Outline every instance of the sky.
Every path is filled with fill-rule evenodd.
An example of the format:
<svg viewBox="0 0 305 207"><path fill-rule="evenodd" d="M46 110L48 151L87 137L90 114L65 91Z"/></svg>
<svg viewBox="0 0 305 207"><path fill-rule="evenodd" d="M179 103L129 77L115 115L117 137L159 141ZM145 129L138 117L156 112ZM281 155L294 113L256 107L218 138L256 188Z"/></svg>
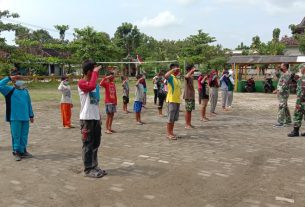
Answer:
<svg viewBox="0 0 305 207"><path fill-rule="evenodd" d="M0 0L0 10L8 9L9 11L18 13L21 17L16 20L27 24L31 29L38 29L36 26L48 29L52 36L58 37L58 33L54 29L54 25L59 24L66 24L71 27L65 36L72 41L74 28L82 28L86 26L92 26L98 31L106 32L112 37L118 26L125 22L129 22L138 26L140 31L159 40L164 39L178 40L196 34L200 28L205 32L216 38L217 44L221 44L223 47L233 49L242 42L250 46L252 37L259 35L264 42L271 40L272 36L272 30L277 27L281 29L281 36L291 34L288 26L291 24L299 24L305 16L305 0L108 0L82 0ZM13 44L13 34L9 33L1 33L0 37L6 37L8 44ZM5 22L9 21L4 19Z"/></svg>

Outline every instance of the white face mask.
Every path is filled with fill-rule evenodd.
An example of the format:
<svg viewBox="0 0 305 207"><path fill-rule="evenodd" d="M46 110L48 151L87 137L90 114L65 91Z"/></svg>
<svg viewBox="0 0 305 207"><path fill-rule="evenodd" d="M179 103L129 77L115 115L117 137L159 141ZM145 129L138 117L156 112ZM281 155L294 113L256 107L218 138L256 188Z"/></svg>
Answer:
<svg viewBox="0 0 305 207"><path fill-rule="evenodd" d="M21 80L19 80L14 83L16 84L14 84L17 89L24 89L25 87L25 82Z"/></svg>

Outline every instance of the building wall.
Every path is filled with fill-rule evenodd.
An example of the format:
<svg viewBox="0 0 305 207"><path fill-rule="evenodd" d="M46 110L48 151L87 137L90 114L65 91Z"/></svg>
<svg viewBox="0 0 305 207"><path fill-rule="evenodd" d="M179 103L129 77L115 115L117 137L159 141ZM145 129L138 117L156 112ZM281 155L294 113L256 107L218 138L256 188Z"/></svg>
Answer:
<svg viewBox="0 0 305 207"><path fill-rule="evenodd" d="M303 54L299 51L299 47L297 46L293 47L287 47L284 52L284 55L287 56L299 56Z"/></svg>

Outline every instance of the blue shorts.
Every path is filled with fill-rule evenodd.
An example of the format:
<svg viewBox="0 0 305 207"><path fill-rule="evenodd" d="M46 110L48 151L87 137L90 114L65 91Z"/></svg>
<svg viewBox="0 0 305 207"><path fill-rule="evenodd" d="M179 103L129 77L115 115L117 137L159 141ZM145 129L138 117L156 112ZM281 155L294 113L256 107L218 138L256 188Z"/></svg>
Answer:
<svg viewBox="0 0 305 207"><path fill-rule="evenodd" d="M134 103L134 107L133 108L134 112L138 113L141 112L142 108L142 105L143 103L139 101L135 101Z"/></svg>

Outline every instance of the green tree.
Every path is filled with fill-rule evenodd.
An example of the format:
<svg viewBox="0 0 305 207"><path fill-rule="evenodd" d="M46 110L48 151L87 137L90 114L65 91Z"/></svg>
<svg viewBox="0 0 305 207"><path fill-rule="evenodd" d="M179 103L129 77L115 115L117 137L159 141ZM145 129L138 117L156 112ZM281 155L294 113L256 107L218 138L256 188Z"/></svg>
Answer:
<svg viewBox="0 0 305 207"><path fill-rule="evenodd" d="M122 23L122 25L118 27L114 35L113 41L117 47L121 48L124 55L126 56L130 56L132 52L135 53L136 49L139 47L141 39L141 34L138 28L130 23L125 23Z"/></svg>
<svg viewBox="0 0 305 207"><path fill-rule="evenodd" d="M10 23L4 23L1 19L6 18L8 19L13 18L17 18L20 16L16 13L11 13L7 10L2 11L0 10L0 34L1 36L1 32L8 31L12 31L16 30L17 27L18 29L18 25ZM1 45L5 44L5 38L0 38L0 43Z"/></svg>
<svg viewBox="0 0 305 207"><path fill-rule="evenodd" d="M252 48L250 49L258 50L259 49L261 45L261 41L259 36L254 36L252 39L252 43L250 47Z"/></svg>
<svg viewBox="0 0 305 207"><path fill-rule="evenodd" d="M114 46L111 42L111 40L108 34L103 32L98 32L93 29L93 28L88 26L82 29L75 29L75 39L72 43L71 41L71 47L73 48L74 54L72 55L76 56L76 58L80 60L80 61L88 59L92 59L96 61L105 61L116 60L119 53L119 52L118 48Z"/></svg>
<svg viewBox="0 0 305 207"><path fill-rule="evenodd" d="M281 30L279 28L275 28L273 31L273 36L272 34L273 39L272 40L276 42L279 42L279 39Z"/></svg>
<svg viewBox="0 0 305 207"><path fill-rule="evenodd" d="M53 27L59 31L59 35L62 42L64 42L65 36L66 31L69 30L69 25L56 25Z"/></svg>

